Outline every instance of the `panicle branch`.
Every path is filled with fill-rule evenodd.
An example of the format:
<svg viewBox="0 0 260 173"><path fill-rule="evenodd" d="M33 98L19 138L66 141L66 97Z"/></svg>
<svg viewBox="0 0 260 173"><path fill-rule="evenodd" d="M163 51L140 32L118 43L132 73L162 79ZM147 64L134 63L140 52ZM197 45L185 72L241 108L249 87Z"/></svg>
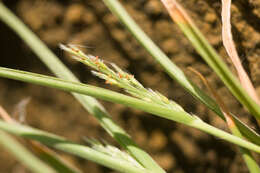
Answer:
<svg viewBox="0 0 260 173"><path fill-rule="evenodd" d="M124 71L115 64L114 63L110 63L111 68L106 65L103 60L101 60L98 56L88 55L84 53L74 45L67 45L60 44L60 48L72 54L74 59L96 70L91 73L98 77L105 80L107 84L109 84L117 86L121 88L125 89L125 91L133 96L146 101L151 102L165 106L165 107L180 111L183 111L183 108L173 101L169 99L160 93L151 89L148 89L143 86L138 80L136 80L134 76Z"/></svg>

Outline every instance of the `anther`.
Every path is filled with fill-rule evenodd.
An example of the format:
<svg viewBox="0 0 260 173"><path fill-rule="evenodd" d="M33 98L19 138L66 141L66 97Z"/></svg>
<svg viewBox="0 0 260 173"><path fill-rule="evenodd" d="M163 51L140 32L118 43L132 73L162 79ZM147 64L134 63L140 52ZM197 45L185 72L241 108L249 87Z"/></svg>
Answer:
<svg viewBox="0 0 260 173"><path fill-rule="evenodd" d="M123 78L123 75L120 73L118 73L119 78Z"/></svg>
<svg viewBox="0 0 260 173"><path fill-rule="evenodd" d="M110 84L112 83L108 80L106 80L105 82L106 84Z"/></svg>

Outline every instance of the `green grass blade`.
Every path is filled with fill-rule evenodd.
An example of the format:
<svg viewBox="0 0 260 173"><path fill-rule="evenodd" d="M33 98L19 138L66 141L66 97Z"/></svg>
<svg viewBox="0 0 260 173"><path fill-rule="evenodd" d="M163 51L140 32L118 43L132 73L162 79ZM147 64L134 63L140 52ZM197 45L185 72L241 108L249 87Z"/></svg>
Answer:
<svg viewBox="0 0 260 173"><path fill-rule="evenodd" d="M136 167L129 163L128 162L117 159L97 151L89 147L77 144L71 142L62 137L49 133L36 129L27 126L16 124L12 124L4 122L0 120L0 129L16 135L19 136L29 139L38 141L46 145L65 152L70 153L83 158L87 159L109 168L114 169L114 170L126 173L138 173L142 172L146 173L150 172L143 169L139 169L141 168ZM44 170L40 173L44 173Z"/></svg>
<svg viewBox="0 0 260 173"><path fill-rule="evenodd" d="M119 19L133 35L140 43L151 55L164 69L168 74L180 84L192 95L203 103L212 110L223 119L225 120L223 115L215 101L206 94L201 90L187 78L184 74L161 50L143 31L129 15L127 12L117 0L103 0L104 2L109 8ZM255 143L260 145L260 136L244 123L234 116L235 122L241 131L244 136L251 141Z"/></svg>
<svg viewBox="0 0 260 173"><path fill-rule="evenodd" d="M47 153L41 153L41 155L39 155L40 158L50 165L59 173L79 173L79 171L73 168L69 167L66 163L62 162L59 158L52 156L54 155L50 155Z"/></svg>
<svg viewBox="0 0 260 173"><path fill-rule="evenodd" d="M231 114L224 101L215 89L206 78L204 78L202 74L194 69L191 68L190 70L194 73L202 80L204 84L207 88L212 94L216 100L216 101L221 108L222 111L225 116L226 122L227 125L232 134L241 138L243 138L243 136L239 130L238 126L236 125L234 120ZM241 147L240 148L239 147L240 151L241 152L245 162L248 167L248 168L250 171L254 169L254 172L258 172L260 173L260 170L250 151ZM161 0L165 3L169 3L173 1L170 0L165 0L167 1ZM172 4L166 4L167 7L171 5Z"/></svg>
<svg viewBox="0 0 260 173"><path fill-rule="evenodd" d="M240 148L242 155L245 161L250 172L251 173L259 173L260 171L259 165L253 158L250 152L249 151L244 149L245 148Z"/></svg>
<svg viewBox="0 0 260 173"><path fill-rule="evenodd" d="M235 122L236 126L238 126L238 128L244 137L245 137L252 142L260 146L260 139L259 141L260 137L259 134L258 134L245 124L239 119L235 116L233 116L233 118Z"/></svg>
<svg viewBox="0 0 260 173"><path fill-rule="evenodd" d="M244 148L241 147L239 148L243 158L250 172L251 173L260 173L260 169L258 164L254 158L251 152L248 150ZM237 126L233 126L231 129L233 135L238 136L238 137L243 138L243 136L239 130Z"/></svg>
<svg viewBox="0 0 260 173"><path fill-rule="evenodd" d="M164 118L170 119L178 122L187 124L195 119L188 114L182 111L173 111L169 109L161 106L157 104L151 103L132 97L125 95L112 91L98 87L81 83L75 82L70 81L54 77L39 74L18 70L11 69L2 67L0 67L0 77L3 77L31 83L58 89L66 91L78 93L94 97L108 101L117 103L121 104L138 109L151 113L155 113L155 114ZM121 135L120 133L117 135Z"/></svg>
<svg viewBox="0 0 260 173"><path fill-rule="evenodd" d="M109 90L80 83L73 82L53 77L46 76L38 74L16 70L0 67L0 76L3 77L22 81L40 85L54 88L70 92L75 92L91 96L108 101L121 104L147 112L160 117L164 118L184 124L201 130L210 134L253 151L260 153L260 147L252 143L223 131L212 126L204 122L195 116L192 116L186 112L177 110L169 109L160 105L148 102L128 96L115 92Z"/></svg>
<svg viewBox="0 0 260 173"><path fill-rule="evenodd" d="M249 128L249 133L251 133L250 129ZM247 130L248 132L248 128L244 128ZM243 125L242 123L242 126L243 127L246 127L244 126Z"/></svg>
<svg viewBox="0 0 260 173"><path fill-rule="evenodd" d="M197 47L197 51L203 56L204 54L204 59L211 56L214 59L219 58L219 60L221 60L218 56L217 54L211 46L196 27L188 16L178 3L174 0L161 0L167 9L169 13L172 18L179 26L193 44L194 47L196 48L200 41L202 42L202 46L201 47ZM250 151L241 147L240 146L240 151L242 154L244 160L248 168L251 173L259 173L260 169L258 165L254 159ZM229 127L232 133L233 134L241 138L243 137L243 136L240 131L238 125L235 124ZM219 64L215 63L212 63L211 67L216 67L215 69L213 68L215 71L219 69L217 65ZM219 65L221 66L223 70L228 70L224 63ZM232 79L236 79L235 78L229 71L226 71L226 73L230 73L230 77L232 77ZM239 84L238 81L234 81L234 82L238 82L236 84L237 86ZM226 78L226 80L230 80L230 78ZM208 59L208 64L211 63ZM222 80L225 79L223 76ZM217 73L220 74L224 74L222 73ZM224 84L228 85L228 83ZM191 31L188 30L191 29ZM218 60L215 61L218 62ZM243 89L242 86L241 89ZM208 48L209 50L206 49Z"/></svg>
<svg viewBox="0 0 260 173"><path fill-rule="evenodd" d="M9 135L2 131L0 131L0 145L4 146L7 150L11 153L21 162L29 169L33 172L38 173L55 173L57 172L50 167L35 156L22 145L14 139Z"/></svg>
<svg viewBox="0 0 260 173"><path fill-rule="evenodd" d="M160 173L165 173L165 171L143 150L137 146L137 145L126 132L113 121L110 116L100 103L95 99L91 97L73 93L74 97L80 102L87 111L96 117L103 128L121 145L136 159L143 165L147 168L158 171ZM5 7L3 3L0 2L0 19L4 22L18 34L27 44L34 52L43 63L57 76L61 78L69 80L78 82L79 81L63 63L56 57L38 37L32 32L9 10Z"/></svg>
<svg viewBox="0 0 260 173"><path fill-rule="evenodd" d="M234 76L225 63L220 57L215 50L209 43L200 31L187 15L183 9L176 3L175 6L172 6L172 10L171 16L173 20L174 20L185 35L190 41L196 50L207 63L216 73L224 83L228 87L231 92L249 111L255 118L260 120L260 107L248 94L245 90L240 84L236 77Z"/></svg>
<svg viewBox="0 0 260 173"><path fill-rule="evenodd" d="M30 148L32 149L37 156L38 157L46 163L56 170L57 173L83 173L78 169L76 168L72 165L64 160L55 152L40 143L33 141L30 140L28 143Z"/></svg>
<svg viewBox="0 0 260 173"><path fill-rule="evenodd" d="M143 31L128 14L126 11L118 1L119 0L103 0L104 2L109 8L119 19L127 28L140 43L150 54L164 69L169 75L171 77L177 81L179 83L188 91L194 96L197 98L216 112L220 112L220 111L216 103L201 90L190 81L189 80L181 70L180 68L175 65L159 47L155 45L155 44Z"/></svg>

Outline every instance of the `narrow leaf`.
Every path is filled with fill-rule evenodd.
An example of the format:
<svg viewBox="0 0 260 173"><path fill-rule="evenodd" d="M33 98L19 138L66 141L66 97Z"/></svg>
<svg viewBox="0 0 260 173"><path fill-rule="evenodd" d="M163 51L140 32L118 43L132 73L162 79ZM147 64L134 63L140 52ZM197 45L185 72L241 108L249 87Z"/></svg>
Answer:
<svg viewBox="0 0 260 173"><path fill-rule="evenodd" d="M124 130L113 121L108 113L100 103L92 97L80 95L81 94L72 93L75 98L79 101L86 110L96 118L104 129L121 145L134 157L143 165L147 168L158 171L160 173L165 173L165 171L143 150L138 146ZM43 63L58 77L72 81L79 82L79 81L72 73L48 48L31 30L27 27L9 10L0 1L0 19L4 22L18 34L34 52Z"/></svg>
<svg viewBox="0 0 260 173"><path fill-rule="evenodd" d="M222 11L221 15L222 19L222 38L224 46L233 64L236 69L240 82L243 87L254 100L256 102L260 105L260 101L258 97L254 87L242 65L235 47L235 45L232 37L231 26L230 17L231 19L231 0L222 0Z"/></svg>
<svg viewBox="0 0 260 173"><path fill-rule="evenodd" d="M39 159L29 151L22 145L14 139L9 135L2 131L0 131L0 144L4 147L11 153L21 162L29 169L33 172L38 173L57 173L53 169ZM14 124L13 124L14 126L16 125Z"/></svg>
<svg viewBox="0 0 260 173"><path fill-rule="evenodd" d="M188 92L203 103L212 110L224 120L224 116L215 101L201 90L197 86L187 79L187 78L184 74L161 50L143 31L129 15L119 2L118 0L103 0L104 2L113 13L113 14L119 18L119 19L133 35L140 43L151 55L164 69L169 75L171 77L184 87ZM239 128L245 137L256 144L260 145L260 136L256 132L241 121L236 117L232 115L234 119L236 124Z"/></svg>
<svg viewBox="0 0 260 173"><path fill-rule="evenodd" d="M30 140L29 139L28 143L31 148L36 154L40 159L47 163L59 173L83 173L78 169L76 168L72 165L67 162L63 159L56 153L47 147L43 145L40 143Z"/></svg>
<svg viewBox="0 0 260 173"><path fill-rule="evenodd" d="M171 17L177 24L186 36L191 42L193 46L196 50L201 56L216 73L228 88L231 92L249 111L256 119L260 119L260 106L251 98L240 84L235 76L231 72L227 66L210 44L208 42L184 10L175 0L161 0L167 9Z"/></svg>
<svg viewBox="0 0 260 173"><path fill-rule="evenodd" d="M125 105L134 108L139 109L157 116L161 117L181 123L201 130L210 134L253 151L260 152L260 147L252 143L232 135L228 133L214 127L204 122L200 119L194 115L193 116L183 111L175 110L167 108L157 104L151 103L128 96L119 93L93 86L64 80L57 78L42 75L33 73L16 70L0 67L0 76L7 78L18 80L31 83L63 90L65 91L74 92L91 96L102 99L108 101Z"/></svg>
<svg viewBox="0 0 260 173"><path fill-rule="evenodd" d="M243 138L243 137L239 129L236 125L232 116L224 102L219 95L215 89L211 85L205 77L199 72L192 68L189 68L189 71L190 70L200 77L204 84L212 94L216 100L218 104L219 104L224 115L226 120L226 124L227 124L231 132L236 136ZM259 173L260 171L260 169L257 163L249 150L240 147L240 152L241 152L245 162L246 163L248 168L251 173Z"/></svg>
<svg viewBox="0 0 260 173"><path fill-rule="evenodd" d="M104 166L120 172L127 173L138 173L142 172L147 173L152 173L145 169L141 169L137 167L136 167L129 163L112 157L95 150L90 147L85 146L73 143L69 141L62 137L49 133L39 130L27 126L16 124L12 124L4 122L0 120L0 129L1 129L8 132L13 134L19 136L26 138L26 139L35 140L44 144L48 146L80 157L97 163ZM39 173L50 173L48 172L44 171L48 169L41 169L43 170Z"/></svg>

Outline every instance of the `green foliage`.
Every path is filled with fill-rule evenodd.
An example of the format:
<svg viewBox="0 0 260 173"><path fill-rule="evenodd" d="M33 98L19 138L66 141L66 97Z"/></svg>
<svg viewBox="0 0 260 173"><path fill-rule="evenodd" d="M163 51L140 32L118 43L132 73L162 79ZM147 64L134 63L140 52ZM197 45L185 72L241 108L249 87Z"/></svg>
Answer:
<svg viewBox="0 0 260 173"><path fill-rule="evenodd" d="M0 67L0 76L3 77L71 92L86 109L97 118L103 128L124 147L129 154L109 145L104 145L95 141L90 141L92 147L79 145L67 140L62 137L26 126L0 121L0 129L24 138L38 141L45 145L95 162L102 165L121 172L132 173L142 172L153 173L151 172L161 173L165 172L149 155L135 144L127 133L115 123L112 120L107 112L93 97L120 104L147 112L157 116L190 126L227 141L240 146L244 157L249 162L249 168L251 172L259 172L258 166L253 159L249 151L253 151L260 153L260 136L234 116L236 128L231 131L238 136L235 136L216 128L204 122L196 116L188 113L179 105L158 92L151 89L147 89L130 74L126 73L115 64L111 64L112 68L107 65L100 59L91 55L87 55L74 46L70 46L61 45L61 48L71 53L75 59L95 69L93 74L105 80L108 84L112 84L124 89L134 97L132 97L108 90L80 83L79 81L37 37L15 16L0 2L0 18L20 36L31 48L53 73L62 79L42 75L33 73ZM183 86L191 94L224 119L224 116L216 102L201 90L187 78L181 70L173 63L169 59L152 41L131 18L117 0L102 0L128 29L141 44L164 69L169 75ZM194 47L217 73L231 91L245 107L257 117L259 117L260 111L259 107L247 94L241 87L229 70L199 31L194 25L190 25L177 23L193 44ZM33 165L36 159L31 154L25 154L22 156L17 154L16 157L24 162L26 166L35 172L41 172L41 170L37 170ZM5 142L1 144L8 146L8 143L20 146L11 140ZM22 147L14 148L18 152L25 151ZM9 139L3 132L0 139ZM45 163L38 161L37 165L44 167ZM52 160L54 162L53 158L47 158L47 162ZM53 168L48 168L50 173ZM249 141L242 138L246 137Z"/></svg>

